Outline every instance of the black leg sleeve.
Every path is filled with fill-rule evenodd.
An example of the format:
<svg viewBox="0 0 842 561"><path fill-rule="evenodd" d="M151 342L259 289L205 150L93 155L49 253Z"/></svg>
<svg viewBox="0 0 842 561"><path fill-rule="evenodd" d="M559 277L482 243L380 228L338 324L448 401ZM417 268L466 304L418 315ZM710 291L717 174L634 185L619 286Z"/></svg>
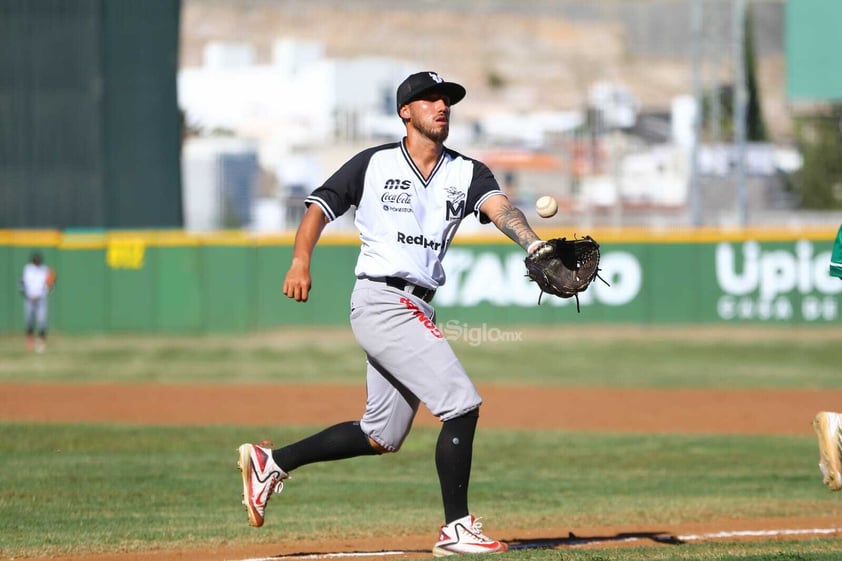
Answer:
<svg viewBox="0 0 842 561"><path fill-rule="evenodd" d="M475 410L467 414L444 422L437 442L435 458L441 488L446 524L468 515L468 488L471 470L473 442L479 413Z"/></svg>
<svg viewBox="0 0 842 561"><path fill-rule="evenodd" d="M359 422L353 422L349 421L332 426L316 434L297 442L273 451L273 459L284 471L289 472L303 465L317 462L337 460L366 455L374 455L379 453L370 444L367 436L362 432Z"/></svg>

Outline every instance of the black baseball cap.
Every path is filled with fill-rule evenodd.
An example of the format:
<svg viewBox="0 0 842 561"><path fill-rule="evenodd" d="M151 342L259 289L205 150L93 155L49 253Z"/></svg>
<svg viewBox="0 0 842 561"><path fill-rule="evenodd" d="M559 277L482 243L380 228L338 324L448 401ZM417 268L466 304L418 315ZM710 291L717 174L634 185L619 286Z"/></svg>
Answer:
<svg viewBox="0 0 842 561"><path fill-rule="evenodd" d="M410 75L398 86L396 94L397 110L399 112L402 106L431 92L439 92L445 94L449 99L451 105L455 104L462 100L466 94L466 90L462 85L452 82L447 82L435 72L431 71L425 71Z"/></svg>

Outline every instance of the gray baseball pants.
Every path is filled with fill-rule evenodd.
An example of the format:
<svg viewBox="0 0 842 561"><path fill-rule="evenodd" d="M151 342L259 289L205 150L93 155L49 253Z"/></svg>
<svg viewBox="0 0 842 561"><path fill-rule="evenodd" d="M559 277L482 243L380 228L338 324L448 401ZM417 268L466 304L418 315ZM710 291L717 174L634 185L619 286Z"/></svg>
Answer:
<svg viewBox="0 0 842 561"><path fill-rule="evenodd" d="M26 330L30 333L36 332L41 333L45 333L47 329L48 309L46 296L39 298L24 298L24 319Z"/></svg>
<svg viewBox="0 0 842 561"><path fill-rule="evenodd" d="M354 335L367 356L367 398L365 412L361 420L361 427L364 433L384 448L393 452L399 449L410 430L420 403L424 404L435 416L444 421L460 416L479 407L482 399L447 341L435 324L435 312L432 306L409 292L388 286L383 282L367 279L358 279L351 295L350 323Z"/></svg>

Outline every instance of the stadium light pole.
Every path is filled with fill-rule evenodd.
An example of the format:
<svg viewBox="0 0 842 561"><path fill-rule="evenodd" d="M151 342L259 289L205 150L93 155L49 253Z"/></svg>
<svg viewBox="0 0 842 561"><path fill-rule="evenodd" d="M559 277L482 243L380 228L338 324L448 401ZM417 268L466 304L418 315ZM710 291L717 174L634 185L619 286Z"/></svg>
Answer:
<svg viewBox="0 0 842 561"><path fill-rule="evenodd" d="M692 0L690 17L691 31L691 63L692 85L694 102L693 131L689 155L690 159L689 180L690 214L692 226L701 226L703 222L702 209L702 197L698 166L699 146L701 142L702 126L703 117L702 112L701 62L702 29L704 13L703 4L704 0Z"/></svg>
<svg viewBox="0 0 842 561"><path fill-rule="evenodd" d="M723 55L722 20L721 10L717 9L717 6L713 6L714 9L708 12L711 23L706 43L711 62L710 74L711 78L711 91L709 96L710 104L710 120L709 139L712 144L720 144L722 135L721 129L722 109L721 73L721 59Z"/></svg>
<svg viewBox="0 0 842 561"><path fill-rule="evenodd" d="M746 17L745 0L732 0L733 16L733 30L734 88L734 151L735 157L734 166L734 173L739 225L745 227L748 223L748 199L745 168L746 136L746 114L748 99L746 79L744 34Z"/></svg>

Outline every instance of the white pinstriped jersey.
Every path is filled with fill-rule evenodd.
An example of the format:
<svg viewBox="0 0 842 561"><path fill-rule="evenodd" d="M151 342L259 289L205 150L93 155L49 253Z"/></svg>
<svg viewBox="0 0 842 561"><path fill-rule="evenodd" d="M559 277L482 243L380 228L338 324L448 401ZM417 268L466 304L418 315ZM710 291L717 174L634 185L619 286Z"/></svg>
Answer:
<svg viewBox="0 0 842 561"><path fill-rule="evenodd" d="M482 163L445 148L440 159L429 177L425 179L406 151L405 140L372 148L355 155L306 199L304 204L317 204L331 221L343 214L352 206L356 206L355 225L359 231L362 244L355 270L357 278L399 277L415 285L436 289L446 281L442 260L463 218L473 213L483 224L490 221L478 209L490 196L504 195L490 170Z"/></svg>

